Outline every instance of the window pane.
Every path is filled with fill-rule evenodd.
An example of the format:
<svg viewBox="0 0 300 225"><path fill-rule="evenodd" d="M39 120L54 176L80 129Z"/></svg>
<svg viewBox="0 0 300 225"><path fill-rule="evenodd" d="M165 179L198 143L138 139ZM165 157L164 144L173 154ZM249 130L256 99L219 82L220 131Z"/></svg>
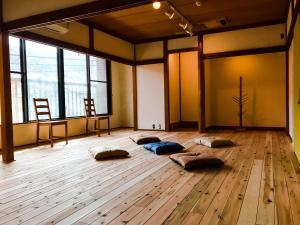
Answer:
<svg viewBox="0 0 300 225"><path fill-rule="evenodd" d="M84 106L84 98L87 98L87 83L86 60L86 55L66 50L64 50L64 64L65 86L65 96L66 116L69 117L81 116L85 115Z"/></svg>
<svg viewBox="0 0 300 225"><path fill-rule="evenodd" d="M20 59L20 39L13 37L10 36L9 39L10 57L10 71L21 72Z"/></svg>
<svg viewBox="0 0 300 225"><path fill-rule="evenodd" d="M92 80L103 81L107 81L106 66L106 60L100 58L90 57L90 79Z"/></svg>
<svg viewBox="0 0 300 225"><path fill-rule="evenodd" d="M19 123L23 122L23 116L22 97L21 76L20 74L19 74L11 74L11 87L12 105L13 123Z"/></svg>
<svg viewBox="0 0 300 225"><path fill-rule="evenodd" d="M48 98L50 107L51 114L52 118L58 118L59 116L58 86L57 58L57 49L54 47L36 43L30 41L26 41L27 68L28 95L29 119L32 120L36 119L33 102L33 98Z"/></svg>
<svg viewBox="0 0 300 225"><path fill-rule="evenodd" d="M106 114L108 113L107 94L107 83L97 82L91 82L91 98L93 98L95 103L96 113L99 114Z"/></svg>

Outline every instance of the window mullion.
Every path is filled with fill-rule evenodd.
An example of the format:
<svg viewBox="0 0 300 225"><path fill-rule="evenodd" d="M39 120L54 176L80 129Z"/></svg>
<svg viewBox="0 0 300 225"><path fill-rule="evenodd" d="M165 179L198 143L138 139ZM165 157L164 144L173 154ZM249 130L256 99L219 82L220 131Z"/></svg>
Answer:
<svg viewBox="0 0 300 225"><path fill-rule="evenodd" d="M25 40L20 39L20 45L21 71L22 75L21 78L22 92L22 96L23 114L23 118L24 122L28 122L29 120L29 115L28 98L28 94L27 75L27 69L26 50L26 44Z"/></svg>
<svg viewBox="0 0 300 225"><path fill-rule="evenodd" d="M112 105L112 92L111 75L111 61L107 60L106 61L106 72L107 88L107 104L108 114L111 115L112 115L112 110L113 112Z"/></svg>
<svg viewBox="0 0 300 225"><path fill-rule="evenodd" d="M59 101L59 115L62 119L66 118L65 105L65 97L64 72L64 62L63 49L57 49L58 52L57 55L58 64L57 62L58 72L58 83Z"/></svg>

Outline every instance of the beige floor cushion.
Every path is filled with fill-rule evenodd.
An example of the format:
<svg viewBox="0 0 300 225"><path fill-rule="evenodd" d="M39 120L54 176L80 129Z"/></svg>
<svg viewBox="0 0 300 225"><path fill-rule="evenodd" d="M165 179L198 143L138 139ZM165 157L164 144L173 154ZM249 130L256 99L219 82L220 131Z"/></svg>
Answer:
<svg viewBox="0 0 300 225"><path fill-rule="evenodd" d="M195 143L199 144L212 148L220 147L231 146L233 145L233 142L230 140L225 138L219 137L201 137L194 140Z"/></svg>
<svg viewBox="0 0 300 225"><path fill-rule="evenodd" d="M101 147L94 147L89 149L89 151L93 157L97 160L107 159L112 158L126 157L130 155L129 154L126 150L121 149L117 147L103 146L99 146Z"/></svg>
<svg viewBox="0 0 300 225"><path fill-rule="evenodd" d="M201 168L206 167L219 166L224 164L224 162L220 159L210 154L204 153L178 153L170 156L171 159L179 164L186 169Z"/></svg>
<svg viewBox="0 0 300 225"><path fill-rule="evenodd" d="M143 135L142 134L140 135L131 136L130 139L134 141L136 144L141 145L151 143L160 142L161 140L157 137L155 136Z"/></svg>

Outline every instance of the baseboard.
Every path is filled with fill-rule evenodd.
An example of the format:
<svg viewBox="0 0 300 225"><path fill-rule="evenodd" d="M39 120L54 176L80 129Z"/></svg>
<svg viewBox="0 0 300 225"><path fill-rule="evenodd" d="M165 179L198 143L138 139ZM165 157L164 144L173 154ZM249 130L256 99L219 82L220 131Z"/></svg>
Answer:
<svg viewBox="0 0 300 225"><path fill-rule="evenodd" d="M244 126L246 127L242 127L248 130L265 130L280 131L284 131L287 129L284 127L270 127L254 126ZM222 129L235 130L239 128L239 126L211 126L205 129L210 130L215 130Z"/></svg>
<svg viewBox="0 0 300 225"><path fill-rule="evenodd" d="M196 121L179 121L181 122L171 123L170 126L171 130L181 128L198 128L198 122Z"/></svg>

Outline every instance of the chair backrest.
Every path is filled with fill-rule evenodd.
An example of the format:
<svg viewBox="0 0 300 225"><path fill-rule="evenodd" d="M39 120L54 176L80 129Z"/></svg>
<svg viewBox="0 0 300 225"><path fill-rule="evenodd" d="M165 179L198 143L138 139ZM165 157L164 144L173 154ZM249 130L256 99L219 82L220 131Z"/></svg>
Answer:
<svg viewBox="0 0 300 225"><path fill-rule="evenodd" d="M85 107L86 117L88 117L92 116L96 117L97 115L94 102L94 99L84 99L84 103Z"/></svg>
<svg viewBox="0 0 300 225"><path fill-rule="evenodd" d="M44 120L44 121L47 120L51 121L52 120L51 116L51 112L50 111L48 98L35 98L33 99L34 103L35 111L36 115L36 119L38 122Z"/></svg>

